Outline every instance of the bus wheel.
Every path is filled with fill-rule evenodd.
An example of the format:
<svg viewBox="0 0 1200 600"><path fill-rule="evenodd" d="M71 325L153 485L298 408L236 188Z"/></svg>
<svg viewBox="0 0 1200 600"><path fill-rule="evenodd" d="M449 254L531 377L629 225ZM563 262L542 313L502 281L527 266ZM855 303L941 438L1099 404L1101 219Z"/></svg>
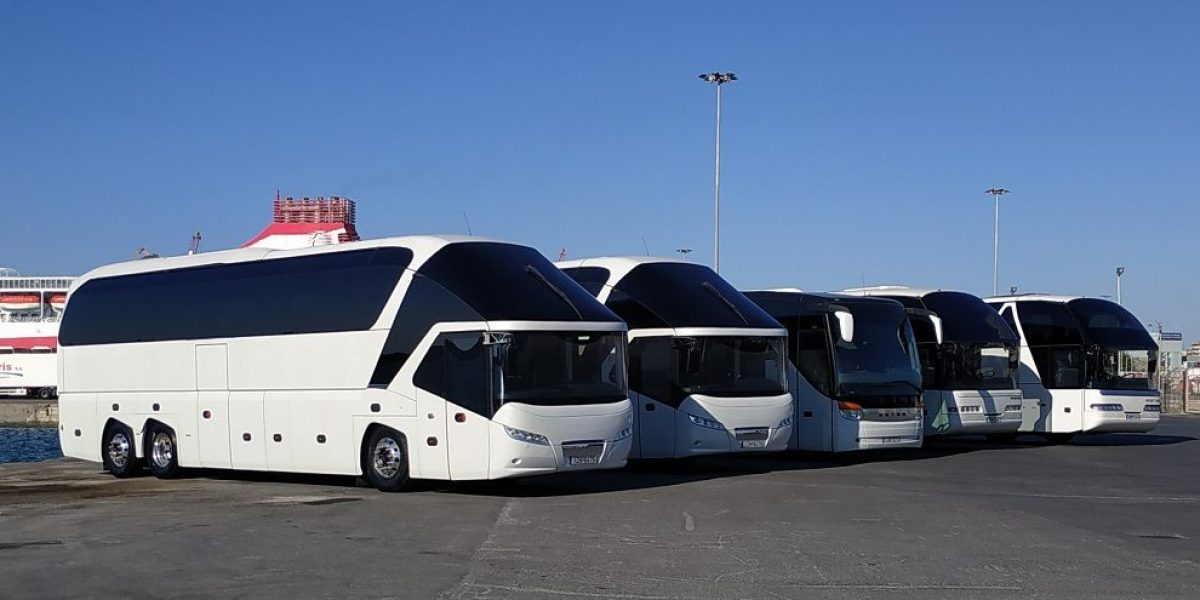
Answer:
<svg viewBox="0 0 1200 600"><path fill-rule="evenodd" d="M363 464L364 474L373 486L383 492L397 492L409 488L410 480L408 474L408 455L405 437L390 428L380 427L372 432L363 448Z"/></svg>
<svg viewBox="0 0 1200 600"><path fill-rule="evenodd" d="M1067 444L1071 442L1075 434L1069 433L1054 433L1052 434L1047 434L1046 438L1050 444L1057 445Z"/></svg>
<svg viewBox="0 0 1200 600"><path fill-rule="evenodd" d="M145 453L152 474L161 479L169 479L177 477L180 471L178 462L176 438L173 432L166 426L154 423L150 425L147 432Z"/></svg>
<svg viewBox="0 0 1200 600"><path fill-rule="evenodd" d="M54 394L52 389L47 387L37 389L37 396L39 399L46 400L51 399Z"/></svg>
<svg viewBox="0 0 1200 600"><path fill-rule="evenodd" d="M140 462L136 455L135 440L132 430L123 424L112 422L105 429L102 439L101 455L104 469L117 478L125 478L133 475L140 471Z"/></svg>
<svg viewBox="0 0 1200 600"><path fill-rule="evenodd" d="M990 433L985 436L988 441L995 443L1014 443L1019 435L1015 432L1008 432L1006 433Z"/></svg>

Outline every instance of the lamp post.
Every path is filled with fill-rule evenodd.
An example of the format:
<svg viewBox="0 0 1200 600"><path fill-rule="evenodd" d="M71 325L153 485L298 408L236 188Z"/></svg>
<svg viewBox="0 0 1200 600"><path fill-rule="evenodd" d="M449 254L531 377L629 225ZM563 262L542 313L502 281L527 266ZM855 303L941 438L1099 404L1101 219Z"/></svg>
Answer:
<svg viewBox="0 0 1200 600"><path fill-rule="evenodd" d="M1001 196L1010 193L1009 190L1002 188L990 188L984 192L992 195L995 201L994 241L993 281L993 287L992 296L997 295L998 283L998 235L999 213L999 201Z"/></svg>
<svg viewBox="0 0 1200 600"><path fill-rule="evenodd" d="M1122 305L1121 280L1123 275L1125 271L1125 267L1119 265L1116 269L1116 298L1118 305Z"/></svg>
<svg viewBox="0 0 1200 600"><path fill-rule="evenodd" d="M714 199L714 258L713 265L714 271L719 273L720 247L720 144L721 122L721 89L723 85L738 80L735 73L715 72L699 74L699 78L704 81L715 85L716 91L716 121Z"/></svg>
<svg viewBox="0 0 1200 600"><path fill-rule="evenodd" d="M692 252L692 248L677 248L676 251L681 257L683 260L687 260L687 255Z"/></svg>

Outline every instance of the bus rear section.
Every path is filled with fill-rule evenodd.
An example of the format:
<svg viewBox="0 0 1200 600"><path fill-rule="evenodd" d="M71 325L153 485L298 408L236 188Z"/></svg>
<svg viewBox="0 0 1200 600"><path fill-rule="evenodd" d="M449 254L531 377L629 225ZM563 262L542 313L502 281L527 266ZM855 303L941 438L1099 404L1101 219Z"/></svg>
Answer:
<svg viewBox="0 0 1200 600"><path fill-rule="evenodd" d="M1161 396L1153 387L1157 362L1157 346L1137 318L1115 303L1100 299L1042 295L1038 294L994 298L987 300L1021 336L1020 385L1026 397L1037 401L1025 408L1020 432L1046 435L1052 441L1066 441L1079 433L1146 432L1157 426L1161 412Z"/></svg>
<svg viewBox="0 0 1200 600"><path fill-rule="evenodd" d="M678 261L637 257L588 258L557 264L625 321L630 328L630 395L635 407L635 437L632 458L672 458L722 453L775 451L786 449L793 427L793 403L786 384L786 330L706 266Z"/></svg>
<svg viewBox="0 0 1200 600"><path fill-rule="evenodd" d="M98 269L76 281L60 332L61 435L64 454L103 463L113 475L128 476L146 467L160 477L173 477L184 467L363 475L382 490L400 490L414 479L486 479L560 471L623 466L630 447L632 414L625 385L626 325L531 248L475 238L416 236L293 250L250 249L120 264Z"/></svg>
<svg viewBox="0 0 1200 600"><path fill-rule="evenodd" d="M919 447L923 441L922 396L915 340L903 306L891 300L784 290L746 292L747 296L783 324L789 333L789 378L796 405L796 428L790 447L801 450L836 452L874 449Z"/></svg>

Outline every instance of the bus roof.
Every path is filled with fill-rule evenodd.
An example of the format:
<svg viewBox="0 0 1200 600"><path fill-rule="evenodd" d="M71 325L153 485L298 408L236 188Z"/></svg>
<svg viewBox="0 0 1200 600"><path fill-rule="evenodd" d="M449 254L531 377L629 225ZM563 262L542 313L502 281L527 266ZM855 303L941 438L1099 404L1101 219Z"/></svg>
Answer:
<svg viewBox="0 0 1200 600"><path fill-rule="evenodd" d="M202 253L190 255L133 260L105 265L94 269L77 278L72 284L72 291L93 279L211 265L240 263L261 260L337 253L383 247L402 247L413 251L413 259L409 267L415 269L437 251L448 244L470 242L487 242L520 245L484 237L453 235L415 235L383 238L286 250L275 250L259 248L243 248Z"/></svg>

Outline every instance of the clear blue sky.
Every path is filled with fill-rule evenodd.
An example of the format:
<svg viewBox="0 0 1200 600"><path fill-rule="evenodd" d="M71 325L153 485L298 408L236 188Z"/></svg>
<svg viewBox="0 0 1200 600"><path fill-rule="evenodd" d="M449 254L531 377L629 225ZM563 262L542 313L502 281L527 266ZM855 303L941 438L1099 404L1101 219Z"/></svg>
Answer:
<svg viewBox="0 0 1200 600"><path fill-rule="evenodd" d="M1196 227L1200 220L1200 2L1070 2L601 2L376 4L251 2L164 4L7 2L0 5L0 197L4 214L0 262L31 274L80 273L96 265L129 258L140 245L163 254L183 253L197 228L207 250L237 246L266 224L273 195L347 195L359 201L360 230L366 237L463 230L466 210L475 233L529 243L551 256L643 253L667 254L690 246L697 261L711 258L713 91L696 74L715 69L736 71L742 80L725 88L723 273L739 287L793 285L815 290L878 282L933 285L985 294L991 286L992 206L986 187L1011 188L1002 208L1001 289L1095 295L1112 294L1114 266L1125 265L1125 303L1141 318L1200 337Z"/></svg>

